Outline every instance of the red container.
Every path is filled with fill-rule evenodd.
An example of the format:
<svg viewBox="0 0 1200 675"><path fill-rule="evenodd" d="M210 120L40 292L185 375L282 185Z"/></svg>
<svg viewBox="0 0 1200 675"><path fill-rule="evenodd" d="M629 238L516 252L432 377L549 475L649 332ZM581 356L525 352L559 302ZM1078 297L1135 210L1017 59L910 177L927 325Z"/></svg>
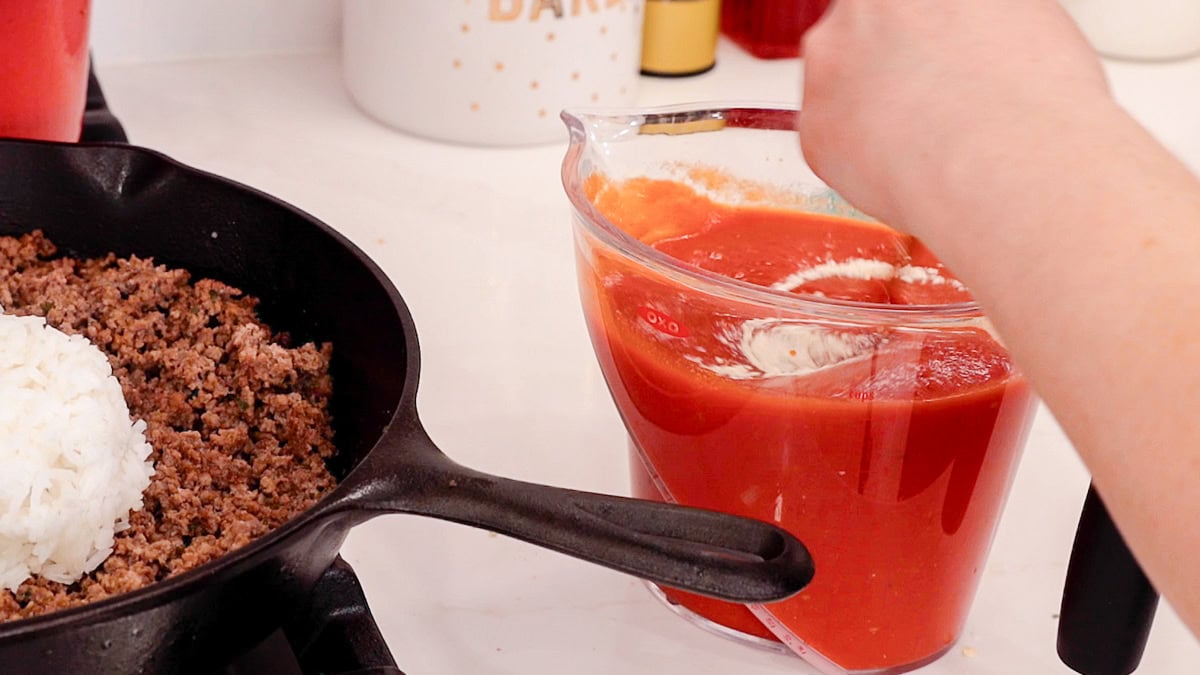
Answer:
<svg viewBox="0 0 1200 675"><path fill-rule="evenodd" d="M831 0L724 0L722 4L721 31L756 57L769 59L796 57L800 55L800 41L804 33L823 15Z"/></svg>
<svg viewBox="0 0 1200 675"><path fill-rule="evenodd" d="M0 136L76 142L79 138L86 99L88 55L89 0L0 0Z"/></svg>

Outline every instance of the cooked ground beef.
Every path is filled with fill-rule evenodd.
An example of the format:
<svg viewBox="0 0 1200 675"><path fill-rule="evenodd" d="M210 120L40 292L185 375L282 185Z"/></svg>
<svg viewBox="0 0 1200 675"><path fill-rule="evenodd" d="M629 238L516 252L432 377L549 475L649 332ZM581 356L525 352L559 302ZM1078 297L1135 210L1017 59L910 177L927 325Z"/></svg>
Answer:
<svg viewBox="0 0 1200 675"><path fill-rule="evenodd" d="M328 369L331 346L290 346L287 334L275 334L254 315L257 300L226 284L206 279L192 283L186 271L158 266L146 259L107 257L88 261L56 256L55 246L39 232L19 237L0 237L0 305L10 314L43 316L62 332L83 335L107 354L134 416L145 420L156 473L144 494L144 509L131 515L131 526L116 536L114 553L101 567L71 586L36 578L26 582L14 593L0 588L0 621L33 616L134 590L197 566L247 544L314 504L336 484L323 462L334 453L327 403L332 389Z"/></svg>

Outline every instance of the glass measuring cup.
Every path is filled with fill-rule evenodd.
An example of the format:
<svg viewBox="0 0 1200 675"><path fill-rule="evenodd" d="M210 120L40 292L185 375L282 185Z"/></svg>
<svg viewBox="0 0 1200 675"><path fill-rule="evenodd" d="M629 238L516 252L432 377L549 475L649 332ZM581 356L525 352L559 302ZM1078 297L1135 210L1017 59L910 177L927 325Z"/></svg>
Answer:
<svg viewBox="0 0 1200 675"><path fill-rule="evenodd" d="M572 138L561 174L572 205L581 300L595 352L628 434L633 495L711 508L772 521L805 540L815 559L817 573L807 590L784 602L753 606L732 605L664 588L655 590L679 613L708 628L762 646L783 644L825 672L901 672L929 662L950 650L962 630L1035 408L1035 397L980 311L954 276L916 242L858 214L818 179L804 163L793 128L796 110L757 107L692 107L635 111L563 113Z"/></svg>

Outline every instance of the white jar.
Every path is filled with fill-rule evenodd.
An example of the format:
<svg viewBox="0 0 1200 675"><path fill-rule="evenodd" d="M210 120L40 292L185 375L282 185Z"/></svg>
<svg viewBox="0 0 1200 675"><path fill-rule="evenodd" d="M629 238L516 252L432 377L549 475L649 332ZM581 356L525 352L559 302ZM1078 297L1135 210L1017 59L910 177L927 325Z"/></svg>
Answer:
<svg viewBox="0 0 1200 675"><path fill-rule="evenodd" d="M577 106L627 107L634 103L639 72L643 8L641 0L343 0L343 72L350 93L365 111L390 126L429 138L481 145L526 145L567 140L558 114L563 108Z"/></svg>
<svg viewBox="0 0 1200 675"><path fill-rule="evenodd" d="M1105 56L1117 58L1160 60L1179 58L1200 54L1200 0L1061 0L1062 4L1073 17L1098 52Z"/></svg>

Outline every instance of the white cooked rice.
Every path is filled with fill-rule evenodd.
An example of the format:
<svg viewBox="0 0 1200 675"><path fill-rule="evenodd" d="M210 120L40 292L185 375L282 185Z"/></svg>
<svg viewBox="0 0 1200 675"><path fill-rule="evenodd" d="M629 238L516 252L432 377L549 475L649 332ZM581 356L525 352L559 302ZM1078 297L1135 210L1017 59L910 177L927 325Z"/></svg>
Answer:
<svg viewBox="0 0 1200 675"><path fill-rule="evenodd" d="M43 318L6 316L0 307L0 587L14 590L32 575L70 584L100 565L112 553L114 534L128 527L129 512L142 507L142 495L154 471L148 457L152 449L145 439L145 422L132 422L121 388L105 355L82 336L69 336L46 325Z"/></svg>

